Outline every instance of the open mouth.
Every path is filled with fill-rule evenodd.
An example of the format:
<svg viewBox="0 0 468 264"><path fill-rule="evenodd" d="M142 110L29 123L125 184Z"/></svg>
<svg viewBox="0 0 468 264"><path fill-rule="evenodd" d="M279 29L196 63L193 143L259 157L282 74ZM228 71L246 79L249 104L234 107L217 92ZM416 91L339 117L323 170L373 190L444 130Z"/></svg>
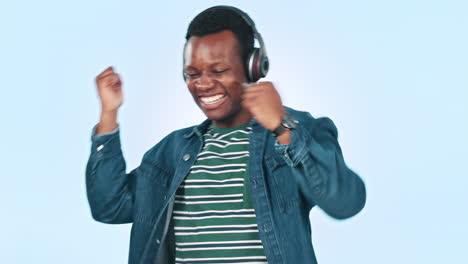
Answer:
<svg viewBox="0 0 468 264"><path fill-rule="evenodd" d="M226 98L226 95L224 94L218 94L213 96L207 97L200 97L199 99L202 107L206 109L212 109L216 108L224 102Z"/></svg>

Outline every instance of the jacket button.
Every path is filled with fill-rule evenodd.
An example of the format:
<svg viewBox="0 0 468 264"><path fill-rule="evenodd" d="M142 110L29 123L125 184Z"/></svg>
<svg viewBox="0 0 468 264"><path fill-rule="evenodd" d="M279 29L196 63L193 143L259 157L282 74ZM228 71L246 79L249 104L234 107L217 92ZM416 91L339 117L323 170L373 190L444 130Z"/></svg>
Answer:
<svg viewBox="0 0 468 264"><path fill-rule="evenodd" d="M98 146L96 150L99 151L104 148L104 145L99 145L101 146Z"/></svg>
<svg viewBox="0 0 468 264"><path fill-rule="evenodd" d="M160 240L158 238L156 241L157 244L160 244Z"/></svg>
<svg viewBox="0 0 468 264"><path fill-rule="evenodd" d="M168 199L167 198L166 194L165 196L164 194L164 200Z"/></svg>
<svg viewBox="0 0 468 264"><path fill-rule="evenodd" d="M190 159L190 155L189 154L185 154L183 157L184 162L185 161L188 161Z"/></svg>

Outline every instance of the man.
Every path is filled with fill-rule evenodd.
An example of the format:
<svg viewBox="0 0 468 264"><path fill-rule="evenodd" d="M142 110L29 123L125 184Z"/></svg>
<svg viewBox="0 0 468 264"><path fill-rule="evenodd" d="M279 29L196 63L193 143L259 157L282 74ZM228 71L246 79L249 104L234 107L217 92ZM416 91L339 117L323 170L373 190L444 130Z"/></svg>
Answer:
<svg viewBox="0 0 468 264"><path fill-rule="evenodd" d="M309 212L316 204L333 218L344 219L357 214L364 206L366 198L365 186L361 178L346 166L337 139L337 130L330 118L314 118L309 114L282 105L281 99L272 82L255 82L267 73L268 63L261 38L245 13L232 7L218 6L203 11L191 22L187 32L184 53L184 76L187 86L195 101L208 118L198 125L174 131L145 153L139 166L127 174L120 144L117 111L122 103L122 82L111 66L97 76L96 80L102 107L100 122L93 128L91 153L86 170L87 192L92 214L97 221L108 223L133 223L130 241L129 263L316 263L311 238ZM259 40L261 48L254 48L254 37Z"/></svg>

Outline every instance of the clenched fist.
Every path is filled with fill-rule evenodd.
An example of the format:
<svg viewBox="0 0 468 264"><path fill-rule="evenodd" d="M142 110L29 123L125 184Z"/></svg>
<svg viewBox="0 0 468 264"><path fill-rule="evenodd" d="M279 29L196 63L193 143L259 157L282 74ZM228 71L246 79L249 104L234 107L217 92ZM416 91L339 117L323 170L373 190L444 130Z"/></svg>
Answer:
<svg viewBox="0 0 468 264"><path fill-rule="evenodd" d="M272 82L259 82L258 83L244 84L245 89L242 98L242 106L250 112L262 126L271 131L277 128L281 122L281 118L286 112L282 104L281 97ZM278 137L278 141L282 144L290 144L290 139L291 131L287 131Z"/></svg>
<svg viewBox="0 0 468 264"><path fill-rule="evenodd" d="M123 102L122 87L122 82L118 74L114 72L112 65L106 69L96 77L96 83L100 100L101 100L102 112L114 112L120 107Z"/></svg>
<svg viewBox="0 0 468 264"><path fill-rule="evenodd" d="M106 69L96 77L96 84L101 103L102 110L99 124L97 128L96 133L97 134L107 133L114 130L118 126L117 121L117 112L118 108L122 105L123 101L122 86L122 82L118 74L114 72L113 67L109 67Z"/></svg>
<svg viewBox="0 0 468 264"><path fill-rule="evenodd" d="M272 82L257 82L259 83L244 84L245 89L242 98L242 104L257 120L262 126L272 131L281 123L281 116L286 113L279 94Z"/></svg>

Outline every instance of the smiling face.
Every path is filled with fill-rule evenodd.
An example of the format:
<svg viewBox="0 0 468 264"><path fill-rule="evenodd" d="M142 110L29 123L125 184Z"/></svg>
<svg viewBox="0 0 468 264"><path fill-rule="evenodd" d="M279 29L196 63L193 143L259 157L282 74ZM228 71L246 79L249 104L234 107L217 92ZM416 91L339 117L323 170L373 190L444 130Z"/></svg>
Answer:
<svg viewBox="0 0 468 264"><path fill-rule="evenodd" d="M209 119L213 120L214 124L219 127L230 127L248 123L251 117L250 113L241 106L241 97L244 89L243 84L248 82L246 76L243 63L240 55L241 51L239 42L232 31L228 30L218 32L200 37L194 36L190 37L186 45L184 52L184 71L187 78L186 80L188 88L197 104Z"/></svg>

